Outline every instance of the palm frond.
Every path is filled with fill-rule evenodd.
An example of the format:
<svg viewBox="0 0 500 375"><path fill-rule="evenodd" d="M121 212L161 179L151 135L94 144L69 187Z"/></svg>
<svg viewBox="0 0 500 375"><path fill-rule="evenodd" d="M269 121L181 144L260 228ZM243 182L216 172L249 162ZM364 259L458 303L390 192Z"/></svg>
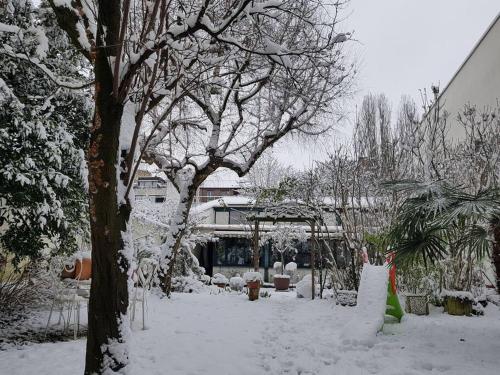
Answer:
<svg viewBox="0 0 500 375"><path fill-rule="evenodd" d="M447 253L447 244L443 237L444 228L435 225L431 225L415 231L404 237L397 235L395 237L393 232L389 237L398 239L390 243L391 251L394 251L396 255L395 259L396 263L401 262L408 262L410 263L422 260L426 266L428 262L434 263L433 262L444 257Z"/></svg>
<svg viewBox="0 0 500 375"><path fill-rule="evenodd" d="M470 253L475 255L479 259L483 258L489 255L489 250L492 242L489 233L489 227L486 225L477 224L473 224L466 227L460 234L461 234L458 239L455 243L458 251L467 255Z"/></svg>

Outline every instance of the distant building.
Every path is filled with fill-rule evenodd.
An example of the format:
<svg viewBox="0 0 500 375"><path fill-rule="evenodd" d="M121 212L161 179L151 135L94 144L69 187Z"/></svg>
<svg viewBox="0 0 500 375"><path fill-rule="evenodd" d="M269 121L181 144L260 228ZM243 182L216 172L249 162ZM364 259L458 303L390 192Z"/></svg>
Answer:
<svg viewBox="0 0 500 375"><path fill-rule="evenodd" d="M239 180L226 180L214 179L205 181L200 187L197 192L196 203L205 203L222 197L235 196L239 195L242 188Z"/></svg>
<svg viewBox="0 0 500 375"><path fill-rule="evenodd" d="M154 176L141 176L143 177L138 177L133 187L136 201L141 200L148 200L154 203L163 203L167 201L167 200L171 200L177 197L177 192L171 183L165 180L160 177Z"/></svg>
<svg viewBox="0 0 500 375"><path fill-rule="evenodd" d="M450 115L448 119L450 126L449 137L453 139L458 139L463 138L465 134L463 129L457 121L457 115L463 111L465 105L477 106L478 111L482 111L486 108L496 106L500 96L500 13L499 13L476 44L465 60L456 72L450 81L441 91L438 98L440 107Z"/></svg>
<svg viewBox="0 0 500 375"><path fill-rule="evenodd" d="M218 198L192 208L191 214L199 217L199 223L196 228L201 233L209 234L212 240L203 245L197 247L195 254L208 275L219 272L233 277L237 273L241 274L252 269L252 248L253 230L246 216L260 212L264 209L254 206L255 202L252 198L241 196L230 196ZM323 229L322 237L329 233L329 247L337 249L342 239L342 231L336 215L332 215L325 219L329 221ZM273 263L278 260L273 257L270 243L265 241L261 246L260 255L260 266L267 282L273 273ZM299 275L303 275L310 267L310 245L308 240L306 243L297 243L297 253L293 259L299 268ZM261 236L273 229L274 223L266 222L259 225ZM310 234L310 225L304 222L295 224L303 226L306 232ZM344 253L340 248L336 253ZM287 262L292 260L287 258Z"/></svg>

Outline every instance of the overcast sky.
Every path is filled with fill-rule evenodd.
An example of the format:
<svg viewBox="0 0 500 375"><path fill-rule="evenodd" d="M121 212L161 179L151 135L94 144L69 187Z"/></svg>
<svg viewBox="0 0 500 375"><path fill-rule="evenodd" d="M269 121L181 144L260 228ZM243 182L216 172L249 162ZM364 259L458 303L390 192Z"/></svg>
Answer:
<svg viewBox="0 0 500 375"><path fill-rule="evenodd" d="M419 89L428 88L433 84L443 88L448 82L490 24L500 11L500 0L351 0L344 14L347 18L343 23L342 30L353 31L356 42L351 44L351 51L357 58L359 69L356 94L347 111L353 119L356 106L367 92L386 93L395 109L402 94L409 94L420 104ZM324 140L319 144L312 146L302 146L278 145L277 152L281 160L301 168L312 165L313 160L323 158L325 154L321 150L326 142ZM338 137L347 137L353 127L348 124L338 130Z"/></svg>

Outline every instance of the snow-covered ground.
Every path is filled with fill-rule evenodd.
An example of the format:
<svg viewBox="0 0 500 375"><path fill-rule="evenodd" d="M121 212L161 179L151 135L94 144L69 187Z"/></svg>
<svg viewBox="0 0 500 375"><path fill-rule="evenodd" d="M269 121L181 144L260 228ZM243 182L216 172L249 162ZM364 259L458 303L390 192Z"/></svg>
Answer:
<svg viewBox="0 0 500 375"><path fill-rule="evenodd" d="M145 332L135 327L131 345L132 374L233 375L278 374L430 374L498 374L500 370L500 312L494 304L487 306L484 317L452 317L435 308L427 318L408 315L402 324L386 324L372 347L346 345L339 337L343 327L352 318L353 308L337 306L330 300L308 300L295 298L295 293L272 293L271 297L249 302L245 294L174 294L171 300L161 300L153 296L149 299L148 328ZM31 345L0 352L0 374L78 374L83 372L85 340Z"/></svg>

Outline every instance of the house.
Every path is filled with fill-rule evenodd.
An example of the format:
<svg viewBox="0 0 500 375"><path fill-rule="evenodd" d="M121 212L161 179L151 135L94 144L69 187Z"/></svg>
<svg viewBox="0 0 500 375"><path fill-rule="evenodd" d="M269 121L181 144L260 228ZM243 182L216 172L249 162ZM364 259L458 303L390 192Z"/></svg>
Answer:
<svg viewBox="0 0 500 375"><path fill-rule="evenodd" d="M457 117L459 113L463 112L465 105L475 106L480 112L489 107L496 107L500 97L500 12L492 22L460 66L447 85L441 91L438 97L439 105L441 109L449 114L448 120L450 124L448 136L452 139L458 140L463 138L465 134L464 130L457 121Z"/></svg>
<svg viewBox="0 0 500 375"><path fill-rule="evenodd" d="M197 232L210 236L210 241L197 247L195 254L199 261L201 266L205 268L207 274L222 273L229 277L239 273L240 275L249 270L253 269L252 263L253 223L249 222L248 218L265 210L265 207L256 207L254 199L240 195L223 197L206 202L193 208L191 214L199 218L196 227ZM318 236L328 242L330 247L337 248L342 240L342 230L335 214L326 219L330 221L320 228ZM273 275L273 263L278 260L273 258L270 242L263 240L260 249L260 267L266 281ZM300 274L305 274L310 267L310 240L304 243L297 243L297 253L293 260L298 266ZM261 222L259 226L261 240L273 229L276 223L270 222ZM303 227L310 239L311 229L310 224L306 222L294 223Z"/></svg>
<svg viewBox="0 0 500 375"><path fill-rule="evenodd" d="M178 194L173 185L169 182L158 176L145 175L139 176L133 186L134 193L136 201L143 200L148 200L154 203L163 203L168 200L172 200L176 198Z"/></svg>
<svg viewBox="0 0 500 375"><path fill-rule="evenodd" d="M239 195L242 188L242 184L240 180L212 178L213 179L207 179L199 188L197 192L196 199L196 203L204 203L221 198L222 197L235 196Z"/></svg>

